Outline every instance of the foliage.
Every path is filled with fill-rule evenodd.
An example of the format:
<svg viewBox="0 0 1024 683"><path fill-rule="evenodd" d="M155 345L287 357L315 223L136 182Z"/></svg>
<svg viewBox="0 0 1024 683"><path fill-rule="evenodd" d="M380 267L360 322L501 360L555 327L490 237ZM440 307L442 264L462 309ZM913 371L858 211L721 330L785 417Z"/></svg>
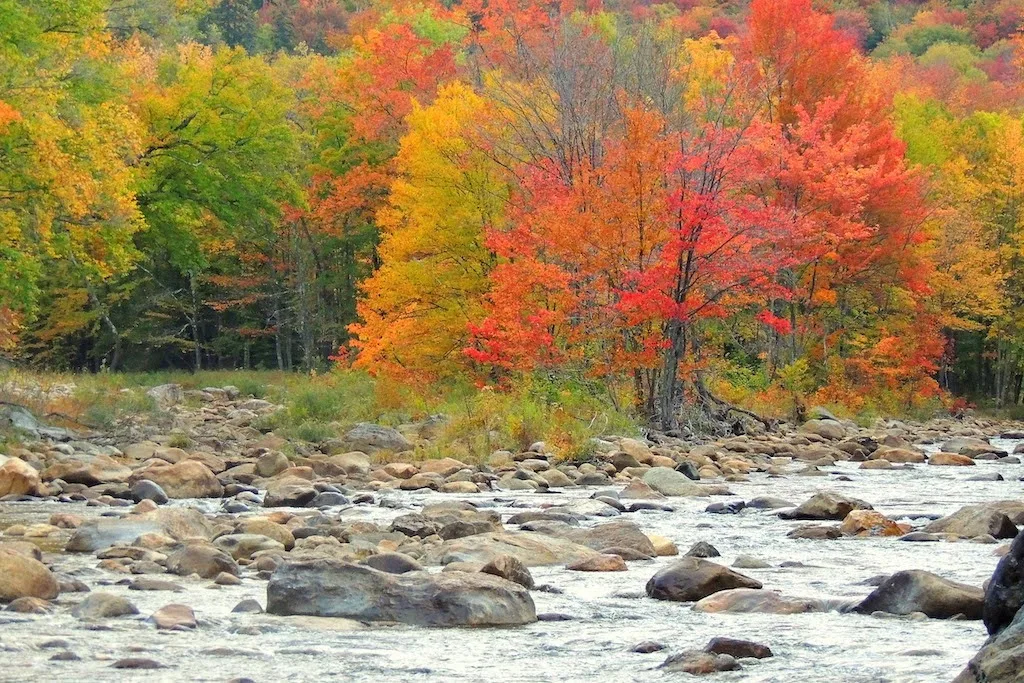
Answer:
<svg viewBox="0 0 1024 683"><path fill-rule="evenodd" d="M814 401L864 415L902 409L930 410L947 390L1009 406L1024 401L1024 275L1024 37L1024 5L1015 0L831 3L789 0L655 2L367 0L0 0L0 353L40 367L73 370L278 369L303 371L310 389L280 389L259 373L224 380L255 396L289 395L288 407L264 424L318 441L357 419L406 421L443 402L453 411L450 444L475 457L498 441L518 448L538 437L558 441L570 457L585 457L591 428L571 413L595 414L600 403L670 428L719 396L774 414L797 414ZM130 392L72 408L108 424L133 400ZM546 381L569 395L552 398Z"/></svg>

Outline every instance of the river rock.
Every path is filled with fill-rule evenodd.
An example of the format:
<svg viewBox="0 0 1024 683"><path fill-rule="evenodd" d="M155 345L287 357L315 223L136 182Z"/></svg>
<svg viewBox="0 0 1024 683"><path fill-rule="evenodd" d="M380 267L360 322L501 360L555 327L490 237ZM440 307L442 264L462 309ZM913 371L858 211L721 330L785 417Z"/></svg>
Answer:
<svg viewBox="0 0 1024 683"><path fill-rule="evenodd" d="M853 609L858 612L868 614L879 611L900 615L907 615L919 611L929 617L947 619L960 614L969 619L981 619L984 601L984 592L979 588L952 581L923 570L905 570L894 573Z"/></svg>
<svg viewBox="0 0 1024 683"><path fill-rule="evenodd" d="M48 481L59 479L69 483L91 486L108 483L120 483L127 482L132 475L132 470L105 455L96 455L88 460L72 459L58 462L46 468L41 474L42 479Z"/></svg>
<svg viewBox="0 0 1024 683"><path fill-rule="evenodd" d="M93 619L114 618L139 614L138 608L126 598L108 592L93 592L82 601L73 607L71 611L72 615L80 619L88 620Z"/></svg>
<svg viewBox="0 0 1024 683"><path fill-rule="evenodd" d="M47 600L55 599L59 592L59 586L56 578L46 566L36 559L8 550L0 550L0 602L8 602L24 597L32 597Z"/></svg>
<svg viewBox="0 0 1024 683"><path fill-rule="evenodd" d="M271 450L258 457L254 463L255 473L261 477L268 478L272 477L280 473L289 468L291 464L288 458L284 453L275 450Z"/></svg>
<svg viewBox="0 0 1024 683"><path fill-rule="evenodd" d="M671 656L657 668L670 672L686 673L693 675L702 675L725 671L739 670L741 667L734 657L728 654L718 654L697 650L689 650Z"/></svg>
<svg viewBox="0 0 1024 683"><path fill-rule="evenodd" d="M192 539L211 539L214 534L214 526L202 513L195 509L187 507L166 507L130 516L126 520L133 520L156 523L164 534L175 540L182 541Z"/></svg>
<svg viewBox="0 0 1024 683"><path fill-rule="evenodd" d="M23 614L49 614L52 610L52 606L50 602L39 598L26 596L14 600L6 607L4 611Z"/></svg>
<svg viewBox="0 0 1024 683"><path fill-rule="evenodd" d="M257 552L278 550L285 551L284 545L275 540L263 535L243 533L244 534L230 534L218 537L214 541L214 546L229 554L235 560L249 559Z"/></svg>
<svg viewBox="0 0 1024 683"><path fill-rule="evenodd" d="M165 466L154 465L138 471L133 475L133 479L149 479L162 488L168 497L173 499L196 498L220 498L223 494L223 488L214 473L204 464L197 460L183 460L174 464Z"/></svg>
<svg viewBox="0 0 1024 683"><path fill-rule="evenodd" d="M182 387L178 384L165 384L152 387L146 391L146 396L154 400L157 406L163 408L167 408L176 405L184 400L184 392Z"/></svg>
<svg viewBox="0 0 1024 683"><path fill-rule="evenodd" d="M66 552L93 552L107 549L119 543L129 543L140 536L147 533L162 532L163 528L155 521L136 519L99 519L84 524L76 530L65 546Z"/></svg>
<svg viewBox="0 0 1024 683"><path fill-rule="evenodd" d="M430 564L448 564L452 562L473 562L485 564L501 555L513 555L527 566L562 565L592 556L597 553L590 548L564 539L533 532L493 532L446 541L430 549L425 556L425 563Z"/></svg>
<svg viewBox="0 0 1024 683"><path fill-rule="evenodd" d="M205 579L212 579L222 572L226 572L236 576L240 574L239 567L231 557L217 547L201 544L188 544L169 555L166 561L167 570L175 575L186 576L196 574Z"/></svg>
<svg viewBox="0 0 1024 683"><path fill-rule="evenodd" d="M1010 624L996 635L989 638L963 671L954 679L953 683L1021 683L1022 678L1021 674L1024 670L1024 609L1018 611Z"/></svg>
<svg viewBox="0 0 1024 683"><path fill-rule="evenodd" d="M332 456L329 461L344 471L346 475L355 475L364 476L369 474L371 467L370 459L368 455L360 451L352 451Z"/></svg>
<svg viewBox="0 0 1024 683"><path fill-rule="evenodd" d="M854 536L902 536L907 530L875 510L852 510L844 519L839 529L842 534Z"/></svg>
<svg viewBox="0 0 1024 683"><path fill-rule="evenodd" d="M601 572L627 571L626 561L620 556L613 554L599 554L568 564L565 569L572 571Z"/></svg>
<svg viewBox="0 0 1024 683"><path fill-rule="evenodd" d="M844 438L846 434L846 429L840 422L830 419L812 419L804 423L801 427L801 431L817 435L829 440L835 441Z"/></svg>
<svg viewBox="0 0 1024 683"><path fill-rule="evenodd" d="M486 573L443 572L438 574L422 572L392 575L367 567L331 560L315 560L282 565L273 574L267 588L267 613L281 615L305 615L349 618L364 621L391 621L423 626L487 626L527 624L536 621L535 605L528 591L520 585Z"/></svg>
<svg viewBox="0 0 1024 683"><path fill-rule="evenodd" d="M684 602L698 601L716 592L738 588L762 589L761 582L743 575L728 568L703 559L687 557L680 560L656 573L646 584L646 595L656 599Z"/></svg>
<svg viewBox="0 0 1024 683"><path fill-rule="evenodd" d="M788 614L797 614L813 612L822 612L834 607L821 600L795 597L786 597L774 591L739 588L717 592L702 599L693 605L692 609L697 612L716 613L737 613Z"/></svg>
<svg viewBox="0 0 1024 683"><path fill-rule="evenodd" d="M158 630L180 630L195 629L197 625L195 614L192 608L186 605L180 604L169 604L162 607L152 614L150 618Z"/></svg>
<svg viewBox="0 0 1024 683"><path fill-rule="evenodd" d="M397 552L388 552L369 556L360 562L362 564L390 574L402 574L414 571L423 571L422 565L411 557L403 553Z"/></svg>
<svg viewBox="0 0 1024 683"><path fill-rule="evenodd" d="M145 500L149 500L159 505L165 504L169 501L169 497L163 489L156 483L148 479L142 479L135 482L131 487L128 494L137 502Z"/></svg>
<svg viewBox="0 0 1024 683"><path fill-rule="evenodd" d="M393 428L367 423L359 423L344 435L344 440L350 449L366 453L373 453L382 450L396 452L411 450L413 446L402 434Z"/></svg>
<svg viewBox="0 0 1024 683"><path fill-rule="evenodd" d="M630 521L621 520L582 529L576 529L568 526L560 527L560 532L552 534L598 551L613 547L618 548L627 548L649 557L655 555L656 551L650 540L640 529L636 524Z"/></svg>
<svg viewBox="0 0 1024 683"><path fill-rule="evenodd" d="M771 649L766 645L751 641L726 637L715 637L705 646L704 651L719 654L727 654L739 659L746 658L765 659L773 656Z"/></svg>
<svg viewBox="0 0 1024 683"><path fill-rule="evenodd" d="M263 507L304 507L317 497L318 492L310 481L296 476L284 476L269 480L263 503Z"/></svg>
<svg viewBox="0 0 1024 683"><path fill-rule="evenodd" d="M983 612L983 620L989 635L996 635L1009 625L1024 605L1024 530L1017 535L1005 556L1000 560L986 589Z"/></svg>
<svg viewBox="0 0 1024 683"><path fill-rule="evenodd" d="M912 448L881 446L870 455L870 459L884 459L891 463L922 463L927 459L924 453Z"/></svg>
<svg viewBox="0 0 1024 683"><path fill-rule="evenodd" d="M534 578L525 564L513 555L501 555L486 563L479 571L497 576L521 585L528 589L533 589L535 585Z"/></svg>
<svg viewBox="0 0 1024 683"><path fill-rule="evenodd" d="M943 443L941 449L943 452L974 456L987 453L994 453L1001 452L1001 450L993 446L987 441L982 439L971 437L955 437Z"/></svg>
<svg viewBox="0 0 1024 683"><path fill-rule="evenodd" d="M17 457L10 457L0 465L0 497L8 495L36 495L41 482L40 475L38 471L30 465Z"/></svg>
<svg viewBox="0 0 1024 683"><path fill-rule="evenodd" d="M806 519L811 520L842 520L853 510L861 509L872 510L872 506L864 501L835 492L823 491L816 494L793 510L784 511L779 513L779 518L794 520Z"/></svg>
<svg viewBox="0 0 1024 683"><path fill-rule="evenodd" d="M286 550L291 550L295 544L295 539L291 530L282 524L279 524L265 518L253 518L241 521L237 529L239 533L252 534L259 534L273 539L282 544Z"/></svg>
<svg viewBox="0 0 1024 683"><path fill-rule="evenodd" d="M666 537L654 534L646 534L651 543L655 551L655 556L661 557L664 556L674 556L679 554L679 550L674 542Z"/></svg>
<svg viewBox="0 0 1024 683"><path fill-rule="evenodd" d="M145 591L159 591L182 592L186 589L179 584L169 581L152 577L142 576L131 582L128 586L128 590Z"/></svg>
<svg viewBox="0 0 1024 683"><path fill-rule="evenodd" d="M652 641L643 641L632 647L631 652L643 654L648 654L664 650L666 646L660 642Z"/></svg>
<svg viewBox="0 0 1024 683"><path fill-rule="evenodd" d="M642 481L655 491L663 495L668 496L705 497L711 495L706 486L695 483L685 475L672 469L664 467L655 467L647 471L643 476Z"/></svg>
<svg viewBox="0 0 1024 683"><path fill-rule="evenodd" d="M1017 529L1015 525L1007 515L990 505L983 504L965 506L954 513L934 521L924 527L923 531L930 533L941 533L950 534L964 538L971 538L988 534L996 538L1014 538L1017 534Z"/></svg>
<svg viewBox="0 0 1024 683"><path fill-rule="evenodd" d="M787 538L811 540L835 540L842 537L842 533L839 528L835 526L819 525L802 525L787 533Z"/></svg>
<svg viewBox="0 0 1024 683"><path fill-rule="evenodd" d="M976 464L973 459L965 455L941 452L936 453L929 457L927 464L937 466L973 466Z"/></svg>
<svg viewBox="0 0 1024 683"><path fill-rule="evenodd" d="M712 545L705 541L697 541L684 555L688 557L705 558L718 557L722 554Z"/></svg>

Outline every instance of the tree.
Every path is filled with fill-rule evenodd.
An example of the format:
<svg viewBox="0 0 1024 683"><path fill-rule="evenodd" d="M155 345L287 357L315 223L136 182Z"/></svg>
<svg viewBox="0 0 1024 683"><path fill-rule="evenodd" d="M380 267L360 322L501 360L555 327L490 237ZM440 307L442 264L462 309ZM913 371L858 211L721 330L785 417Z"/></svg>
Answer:
<svg viewBox="0 0 1024 683"><path fill-rule="evenodd" d="M396 161L398 175L391 185L388 205L377 217L383 235L380 248L381 266L363 285L365 297L357 306L361 322L352 326L358 355L356 366L406 377L433 377L449 375L463 367L468 323L479 318L492 257L482 239L486 228L501 220L505 190L498 168L472 142L477 127L487 118L487 103L466 84L455 82L441 87L435 102L429 107L414 106L408 118L409 132L403 137Z"/></svg>

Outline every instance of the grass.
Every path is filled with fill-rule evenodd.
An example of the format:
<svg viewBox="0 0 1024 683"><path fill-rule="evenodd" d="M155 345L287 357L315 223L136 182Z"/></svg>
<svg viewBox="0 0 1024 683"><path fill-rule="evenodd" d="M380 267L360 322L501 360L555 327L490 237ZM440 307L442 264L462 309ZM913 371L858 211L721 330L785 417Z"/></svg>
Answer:
<svg viewBox="0 0 1024 683"><path fill-rule="evenodd" d="M444 415L431 436L430 445L416 453L416 458L453 457L478 463L496 450L524 450L537 441L544 441L564 460L583 461L593 454L593 438L604 435L636 435L640 430L634 417L611 406L607 388L591 384L540 376L528 377L506 390L480 389L466 382L411 386L372 377L359 371L336 371L320 375L249 371L219 371L195 373L136 373L85 375L28 373L21 371L0 372L0 400L22 403L39 415L60 412L93 427L108 429L124 416L141 415L156 423L170 422L145 391L154 386L175 382L187 390L231 385L237 387L243 397L264 398L284 408L259 419L254 426L263 431L273 431L286 439L319 443L340 435L357 422L371 422L406 429L435 415ZM185 435L174 435L171 440L187 448ZM199 403L187 397L186 406Z"/></svg>

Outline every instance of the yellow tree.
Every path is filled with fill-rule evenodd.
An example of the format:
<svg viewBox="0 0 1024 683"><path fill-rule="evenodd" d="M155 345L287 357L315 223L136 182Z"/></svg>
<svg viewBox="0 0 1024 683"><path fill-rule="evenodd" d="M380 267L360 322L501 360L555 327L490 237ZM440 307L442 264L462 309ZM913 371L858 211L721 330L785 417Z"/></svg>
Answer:
<svg viewBox="0 0 1024 683"><path fill-rule="evenodd" d="M485 228L502 220L506 191L498 168L473 140L488 105L466 84L457 81L442 87L435 102L427 108L416 106L408 117L409 132L403 137L396 162L398 176L391 186L389 203L377 217L382 232L380 254L383 266L362 285L365 297L357 309L361 322L351 327L359 354L355 365L373 371L408 377L434 377L447 375L463 365L468 323L479 318L493 257L484 243Z"/></svg>
<svg viewBox="0 0 1024 683"><path fill-rule="evenodd" d="M0 1L0 120L0 338L12 338L18 322L32 319L38 309L41 279L60 273L61 286L75 289L91 301L98 286L130 268L137 255L131 238L143 225L136 203L133 161L140 152L139 121L124 104L123 75L113 40L104 29L102 1L88 0L72 3L56 0L32 2Z"/></svg>

